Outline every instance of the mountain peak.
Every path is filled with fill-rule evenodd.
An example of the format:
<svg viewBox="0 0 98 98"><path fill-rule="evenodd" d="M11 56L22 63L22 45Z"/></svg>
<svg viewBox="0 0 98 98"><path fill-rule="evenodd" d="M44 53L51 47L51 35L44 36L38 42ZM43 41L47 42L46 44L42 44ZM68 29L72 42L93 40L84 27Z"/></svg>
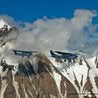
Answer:
<svg viewBox="0 0 98 98"><path fill-rule="evenodd" d="M11 27L9 24L2 19L0 19L0 29L1 29L6 26L7 26L9 30Z"/></svg>

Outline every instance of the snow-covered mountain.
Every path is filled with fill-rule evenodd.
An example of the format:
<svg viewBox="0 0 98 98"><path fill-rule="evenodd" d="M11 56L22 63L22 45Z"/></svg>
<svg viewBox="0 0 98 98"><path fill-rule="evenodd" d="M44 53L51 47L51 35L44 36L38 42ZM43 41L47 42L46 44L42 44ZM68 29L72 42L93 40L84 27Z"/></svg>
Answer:
<svg viewBox="0 0 98 98"><path fill-rule="evenodd" d="M95 56L91 58L86 58L85 56L81 55L79 55L75 62L71 61L71 62L59 60L56 59L47 55L48 56L46 56L41 53L37 53L29 58L19 58L19 60L17 64L8 64L5 58L1 58L1 54L0 57L0 98L98 98L98 60L97 56ZM2 48L5 44L15 40L15 38L13 39L7 39L7 38L12 31L13 34L13 30L11 26L6 23L2 20L0 20L0 52ZM3 29L5 26L5 24L8 25L5 29ZM14 57L15 55L13 54L12 56ZM10 49L9 52L11 51Z"/></svg>
<svg viewBox="0 0 98 98"><path fill-rule="evenodd" d="M77 93L78 97L79 98L98 98L98 64L97 57L92 57L94 58L87 59L83 57L81 58L77 58L79 59L75 62L77 63L72 63L72 62L68 64L68 63L63 62L62 64L60 63L56 64L58 63L56 62L53 60L52 59L53 64L59 71L64 77L68 79L75 89ZM74 91L67 90L69 91L65 90L65 97L63 98L77 98L73 96L76 94ZM59 78L57 72L56 75L54 71L54 74L57 84L59 80L59 85L61 82L62 81L61 78ZM62 94L61 90L63 89L60 89L60 91L61 95ZM65 85L65 89L67 89L67 88ZM59 88L60 88L60 84L59 86ZM65 84L66 85L66 81Z"/></svg>
<svg viewBox="0 0 98 98"><path fill-rule="evenodd" d="M0 29L5 28L3 27L7 26L9 30L11 27L9 24L2 19L0 19Z"/></svg>
<svg viewBox="0 0 98 98"><path fill-rule="evenodd" d="M0 98L98 98L98 65L97 59L96 57L89 59L81 58L83 59L78 58L76 62L72 63L74 62L67 63L69 62L58 62L54 60L56 59L49 57L49 58L41 54L36 54L32 59L32 61L28 59L24 58L20 60L22 61L16 66L12 65L8 65L5 60L1 60L0 71Z"/></svg>
<svg viewBox="0 0 98 98"><path fill-rule="evenodd" d="M7 43L12 41L16 39L16 36L12 38L11 38L7 36L15 31L16 33L17 29L17 28L10 25L2 19L0 17L0 47L2 47L7 44Z"/></svg>

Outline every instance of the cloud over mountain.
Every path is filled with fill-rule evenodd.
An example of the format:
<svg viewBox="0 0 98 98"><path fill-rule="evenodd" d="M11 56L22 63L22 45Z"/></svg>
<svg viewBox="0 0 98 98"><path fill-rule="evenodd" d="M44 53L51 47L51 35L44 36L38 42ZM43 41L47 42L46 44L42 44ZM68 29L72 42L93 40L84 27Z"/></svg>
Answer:
<svg viewBox="0 0 98 98"><path fill-rule="evenodd" d="M48 51L51 49L59 50L74 51L81 50L84 52L93 53L97 50L98 46L98 34L96 31L97 27L98 29L97 25L92 23L93 19L97 14L96 11L92 11L84 9L76 9L74 13L72 18L70 19L65 18L65 17L49 19L48 18L38 19L35 22L31 23L21 23L22 25L19 24L19 22L14 21L14 19L8 16L2 15L0 17L2 18L9 23L9 22L15 25L17 25L18 29L18 36L14 43L10 42L5 45L5 46L0 49L5 51L1 53L6 53L5 50L8 51L12 49L32 50ZM9 36L13 37L14 34L17 34L13 32L12 34L7 37L10 38Z"/></svg>
<svg viewBox="0 0 98 98"><path fill-rule="evenodd" d="M24 33L20 33L20 35L18 39L19 42L18 47L22 49L22 46L24 50L27 46L27 49L31 49L48 50L52 49L61 50L75 50L73 51L79 50L83 50L85 52L92 52L96 50L97 48L98 39L97 41L98 35L96 31L97 26L96 25L92 23L93 19L97 14L96 11L93 11L81 9L76 9L74 13L72 18L70 19L64 18L66 17L50 19L46 18L36 20L34 23L25 23L25 25L20 31ZM85 47L85 51L84 49Z"/></svg>

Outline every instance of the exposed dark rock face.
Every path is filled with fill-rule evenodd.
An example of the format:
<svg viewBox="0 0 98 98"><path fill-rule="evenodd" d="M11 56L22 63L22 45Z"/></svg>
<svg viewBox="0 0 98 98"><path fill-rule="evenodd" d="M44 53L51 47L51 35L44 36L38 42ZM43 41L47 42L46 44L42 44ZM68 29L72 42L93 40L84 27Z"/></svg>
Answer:
<svg viewBox="0 0 98 98"><path fill-rule="evenodd" d="M90 66L93 66L85 59L86 60L82 60L82 65L80 64L78 65L74 65L67 68L64 67L67 66L62 63L59 62L59 67L61 67L61 69L56 66L58 66L58 62L54 62L56 63L54 65L46 56L39 54L38 54L33 57L36 58L37 62L37 63L32 62L28 59L24 61L19 63L17 66L19 68L15 69L17 68L13 65L8 65L5 60L1 60L0 71L0 98L98 98L97 94L98 86L98 76L94 76L93 73L94 68ZM83 70L82 68L86 68L87 69L83 72L81 72L81 71L76 73L77 70L73 68L75 68L75 66L78 68L80 66L82 71ZM33 67L37 66L37 70ZM97 68L95 72L97 75ZM80 80L78 80L79 78L80 76ZM79 75L77 74L80 73ZM65 64L65 60L64 63ZM63 66L62 68L62 64Z"/></svg>
<svg viewBox="0 0 98 98"><path fill-rule="evenodd" d="M67 96L67 98L72 98L72 97L73 96L69 94L72 92L77 93L74 87L71 83L71 82L66 79L53 65L46 57L46 59L41 58L43 59L39 59L38 64L38 73L35 73L33 67L35 66L28 61L21 63L18 65L18 69L16 73L14 73L15 69L9 69L9 66L11 65L7 65L5 61L5 63L7 67L3 70L5 66L2 62L0 67L2 68L1 73L2 75L0 77L1 77L0 86L1 97L0 98L64 98L61 96ZM60 75L61 76L61 80L60 84L61 94L60 93L57 86L56 81L54 79L52 67L56 69L54 71ZM77 94L76 94L73 98L79 98ZM5 86L5 89L1 87ZM4 93L3 91L4 89ZM3 93L3 97L2 95Z"/></svg>
<svg viewBox="0 0 98 98"><path fill-rule="evenodd" d="M7 80L7 86L4 94L4 98L13 98L13 96L16 97L16 94L15 89L13 85L13 79L11 70L8 69L6 80Z"/></svg>

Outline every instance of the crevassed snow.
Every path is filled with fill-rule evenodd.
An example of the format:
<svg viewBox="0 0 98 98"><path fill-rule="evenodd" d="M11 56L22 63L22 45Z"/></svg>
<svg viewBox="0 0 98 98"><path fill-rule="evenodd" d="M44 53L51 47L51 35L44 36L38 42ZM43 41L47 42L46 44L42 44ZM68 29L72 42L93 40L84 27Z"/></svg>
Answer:
<svg viewBox="0 0 98 98"><path fill-rule="evenodd" d="M86 65L87 64L81 65L80 66L77 62L75 65L68 69L68 73L71 73L73 75L73 71L75 75L79 84L81 83L81 79L82 77L81 76L83 75L83 85L85 83L87 76L88 69ZM73 76L73 77L74 77L75 76Z"/></svg>
<svg viewBox="0 0 98 98"><path fill-rule="evenodd" d="M70 79L74 81L74 74L75 74L76 77L80 85L81 79L82 74L83 76L83 85L85 83L87 76L88 69L85 62L83 60L82 64L83 62L83 65L78 65L80 64L76 63L73 65L66 65L66 63L60 63L62 64L58 63L57 65L57 61L56 63L55 59L50 58L50 59L53 64L63 75L69 79ZM73 75L73 71L74 73ZM68 66L69 66L69 67L68 68Z"/></svg>
<svg viewBox="0 0 98 98"><path fill-rule="evenodd" d="M76 62L76 63L72 65L73 64L69 65L67 64L66 66L66 63L57 63L54 58L50 58L50 59L53 64L66 78L73 84L76 89L78 93L83 93L81 92L86 82L87 77L88 73L88 68L84 60L82 61L82 65L79 65L79 62ZM54 72L55 76L55 80L58 81L57 83L59 90L60 88L59 89L60 82L60 77L57 75L58 74ZM78 89L76 85L74 79L75 81L74 73L81 89L80 88L80 92ZM81 85L81 80L83 83L82 87L81 87L80 83ZM83 80L82 81L82 76L83 76ZM81 98L84 96L80 96Z"/></svg>

